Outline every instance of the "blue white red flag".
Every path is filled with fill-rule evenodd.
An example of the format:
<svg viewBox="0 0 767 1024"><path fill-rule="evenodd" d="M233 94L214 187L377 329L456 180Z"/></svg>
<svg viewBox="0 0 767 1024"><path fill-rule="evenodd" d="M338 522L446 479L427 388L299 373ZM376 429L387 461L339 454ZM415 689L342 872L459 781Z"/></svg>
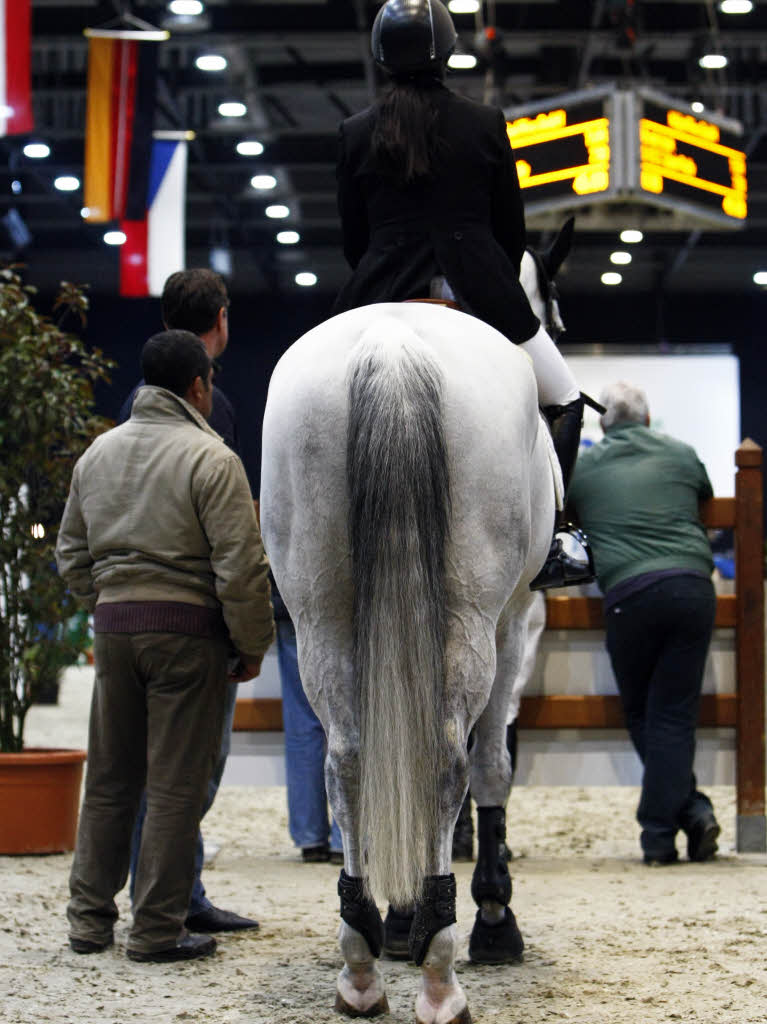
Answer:
<svg viewBox="0 0 767 1024"><path fill-rule="evenodd" d="M127 238L120 251L120 295L135 297L161 295L165 281L171 273L185 268L185 222L187 145L186 138L170 138L166 136L153 139L151 154L146 216L141 220L122 220L121 227Z"/></svg>

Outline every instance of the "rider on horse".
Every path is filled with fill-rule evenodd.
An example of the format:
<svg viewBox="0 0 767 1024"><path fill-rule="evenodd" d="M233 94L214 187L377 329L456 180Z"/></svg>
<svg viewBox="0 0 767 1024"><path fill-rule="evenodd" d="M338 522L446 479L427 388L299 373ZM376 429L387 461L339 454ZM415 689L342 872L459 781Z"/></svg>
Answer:
<svg viewBox="0 0 767 1024"><path fill-rule="evenodd" d="M341 124L338 172L338 197L346 256L354 272L336 299L334 314L367 304L433 297L455 301L459 309L478 317L524 348L534 366L541 405L549 423L566 490L577 457L584 401L573 376L551 338L533 312L519 280L520 261L526 245L524 213L514 157L509 141L503 112L452 93L444 84L446 63L458 38L449 12L439 0L388 0L377 14L372 32L373 57L391 75L391 84L376 103ZM580 557L569 554L556 534L545 565L531 585L532 589L588 582L593 578L590 553L580 530L574 532Z"/></svg>

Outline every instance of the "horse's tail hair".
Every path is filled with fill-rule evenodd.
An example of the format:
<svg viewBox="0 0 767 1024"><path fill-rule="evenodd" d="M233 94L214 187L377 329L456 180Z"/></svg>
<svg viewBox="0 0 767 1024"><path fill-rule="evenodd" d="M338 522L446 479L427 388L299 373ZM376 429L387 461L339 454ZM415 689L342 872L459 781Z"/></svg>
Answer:
<svg viewBox="0 0 767 1024"><path fill-rule="evenodd" d="M400 908L418 899L427 869L439 845L439 787L445 776L443 704L446 615L445 555L450 519L449 473L441 404L442 380L438 366L409 328L388 317L368 330L354 354L350 375L347 468L350 503L349 522L354 588L354 662L360 697L360 845L366 853L367 887Z"/></svg>

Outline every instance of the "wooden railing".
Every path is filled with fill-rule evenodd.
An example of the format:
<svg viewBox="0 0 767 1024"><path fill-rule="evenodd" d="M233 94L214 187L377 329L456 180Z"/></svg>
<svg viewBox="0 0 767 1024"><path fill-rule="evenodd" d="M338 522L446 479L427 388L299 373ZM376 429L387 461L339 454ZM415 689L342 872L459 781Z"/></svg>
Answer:
<svg viewBox="0 0 767 1024"><path fill-rule="evenodd" d="M702 519L707 528L733 528L735 537L735 594L717 596L715 627L735 629L735 693L702 695L698 725L705 727L733 727L736 731L737 847L739 851L767 852L767 830L765 815L765 685L762 448L747 438L735 452L736 472L735 498L713 498L702 507ZM625 724L619 697L606 695L547 695L522 697L518 722L521 729L620 728ZM546 629L567 630L602 630L604 626L601 597L548 597ZM280 699L237 700L234 726L236 730L281 731L282 711Z"/></svg>

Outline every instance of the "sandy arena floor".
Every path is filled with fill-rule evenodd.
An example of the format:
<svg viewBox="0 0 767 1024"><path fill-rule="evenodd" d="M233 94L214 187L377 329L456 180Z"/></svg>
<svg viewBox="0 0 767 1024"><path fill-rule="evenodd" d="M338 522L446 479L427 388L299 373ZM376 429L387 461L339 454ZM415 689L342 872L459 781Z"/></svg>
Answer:
<svg viewBox="0 0 767 1024"><path fill-rule="evenodd" d="M508 814L514 888L512 904L528 946L523 965L497 968L471 966L466 949L475 909L469 891L472 864L456 864L460 949L457 967L476 1024L542 1024L567 1021L582 1024L749 1024L767 1021L767 856L734 854L734 790L721 786L709 790L723 828L718 859L710 863L648 869L640 862L634 813L637 791L627 787L580 788L518 787L512 791ZM0 1021L4 1024L111 1024L188 1021L194 1024L329 1024L341 1019L332 1011L335 977L342 964L335 941L337 925L336 866L302 864L288 837L284 788L224 787L205 822L205 838L221 847L204 876L214 903L259 918L260 931L222 937L214 958L184 965L139 965L126 960L125 944L129 907L125 893L119 897L121 916L113 950L84 958L69 951L65 915L70 855L0 858ZM64 689L59 707L33 709L27 737L28 744L82 745L85 725ZM404 963L383 962L391 1011L383 1020L412 1021L418 978L416 969Z"/></svg>

